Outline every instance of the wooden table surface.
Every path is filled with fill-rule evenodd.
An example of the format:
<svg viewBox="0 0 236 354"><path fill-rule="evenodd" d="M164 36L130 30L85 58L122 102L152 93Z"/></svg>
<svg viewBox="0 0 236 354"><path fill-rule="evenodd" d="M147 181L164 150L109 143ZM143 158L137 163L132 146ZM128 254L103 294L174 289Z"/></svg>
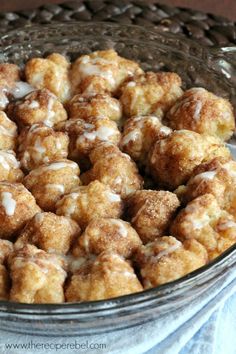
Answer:
<svg viewBox="0 0 236 354"><path fill-rule="evenodd" d="M224 16L236 21L236 0L175 0L159 0L160 3L176 6L191 8L204 11L205 12L213 13L219 15ZM57 4L58 3L64 2L67 0L6 0L0 0L0 12L7 11L13 11L30 8L35 8L41 5L49 3ZM153 2L156 0L146 0L146 2Z"/></svg>

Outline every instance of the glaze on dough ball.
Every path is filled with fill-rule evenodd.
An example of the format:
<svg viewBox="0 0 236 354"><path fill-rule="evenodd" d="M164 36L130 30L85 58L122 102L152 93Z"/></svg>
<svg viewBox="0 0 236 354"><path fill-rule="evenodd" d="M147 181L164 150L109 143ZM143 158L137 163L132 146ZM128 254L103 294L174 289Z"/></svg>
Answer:
<svg viewBox="0 0 236 354"><path fill-rule="evenodd" d="M208 259L206 250L200 243L195 240L189 240L182 243L173 237L171 236L164 236L139 248L136 255L136 262L139 268L144 288L147 289L178 279L191 272L205 265Z"/></svg>
<svg viewBox="0 0 236 354"><path fill-rule="evenodd" d="M221 208L212 194L206 194L199 197L190 202L185 208L181 210L172 224L170 232L182 241L194 239L201 243L206 248L210 260L211 260L219 255L236 242L236 224L232 215Z"/></svg>
<svg viewBox="0 0 236 354"><path fill-rule="evenodd" d="M31 126L38 123L42 123L50 127L52 127L56 124L67 119L67 114L65 109L56 96L46 89L40 89L42 90L37 90L27 95L23 99L10 103L8 106L8 112L9 116L17 122L20 127Z"/></svg>
<svg viewBox="0 0 236 354"><path fill-rule="evenodd" d="M0 234L0 238L8 239L12 239L25 225L40 209L37 205L34 198L30 192L20 183L16 183L0 182L0 217L1 223Z"/></svg>
<svg viewBox="0 0 236 354"><path fill-rule="evenodd" d="M138 233L144 243L151 241L158 237L165 235L174 217L178 207L181 205L178 199L175 194L167 191L141 190L142 191L137 191L126 200L127 213L131 219L131 223L132 225Z"/></svg>
<svg viewBox="0 0 236 354"><path fill-rule="evenodd" d="M225 141L229 139L233 134L235 127L235 119L231 103L227 100L217 96L203 88L193 88L186 91L183 95L173 106L166 115L165 123L173 129L186 129L194 131L201 134L206 134L215 136Z"/></svg>
<svg viewBox="0 0 236 354"><path fill-rule="evenodd" d="M89 223L84 232L77 240L73 247L72 252L75 257L85 257L90 254L97 255L105 251L110 251L119 254L124 257L127 258L131 257L136 250L142 243L142 242L139 236L129 223L124 221L120 219L106 218L100 218L98 219L94 219Z"/></svg>
<svg viewBox="0 0 236 354"><path fill-rule="evenodd" d="M114 218L118 218L122 215L123 204L119 195L114 192L110 187L98 181L95 181L86 186L81 186L75 189L69 194L65 195L57 204L57 208L56 213L59 215L64 215L70 217L79 223L82 229L84 229L92 219L97 218L107 217Z"/></svg>
<svg viewBox="0 0 236 354"><path fill-rule="evenodd" d="M122 153L116 146L106 143L101 143L91 151L90 158L92 164L92 168L88 171L81 175L81 180L86 184L90 183L91 181L98 180L103 183L108 185L113 190L117 193L121 195L122 198L127 196L142 188L143 182L142 178L139 174L136 164L130 159L129 155Z"/></svg>
<svg viewBox="0 0 236 354"><path fill-rule="evenodd" d="M41 213L37 213L27 224L21 233L14 245L15 249L19 249L23 248L26 244L32 244L41 249L49 253L53 253L58 254L65 255L69 250L73 241L80 235L80 229L77 223L69 218L62 216L58 216L52 213L47 213L43 212Z"/></svg>
<svg viewBox="0 0 236 354"><path fill-rule="evenodd" d="M25 177L23 182L27 189L31 191L35 198L39 206L45 211L55 211L56 204L62 196L71 192L71 190L79 186L80 185L79 172L80 174L79 166L74 162L69 160L63 159L65 160L59 160L46 165L42 165L39 167L33 170Z"/></svg>
<svg viewBox="0 0 236 354"><path fill-rule="evenodd" d="M123 106L124 113L128 117L153 114L162 117L165 113L175 102L182 94L181 83L181 78L176 73L166 72L159 72L157 73L151 72L144 73L126 81L121 88L121 95L120 100Z"/></svg>
<svg viewBox="0 0 236 354"><path fill-rule="evenodd" d="M83 264L77 272L73 274L66 288L66 300L69 302L87 301L102 300L112 298L142 291L143 289L131 265L120 256L114 253L109 252L104 252L97 257L94 261Z"/></svg>
<svg viewBox="0 0 236 354"><path fill-rule="evenodd" d="M230 158L230 150L225 146L221 140L212 136L204 136L192 131L184 130L178 130L180 131L175 131L166 138L156 142L150 153L149 160L149 171L157 183L172 190L176 188L181 184L185 183L191 176L195 168L202 163L210 161L215 157L221 157Z"/></svg>
<svg viewBox="0 0 236 354"><path fill-rule="evenodd" d="M18 156L24 169L29 171L34 169L38 167L43 164L66 158L67 158L68 152L69 138L65 133L61 132L55 132L53 129L42 124L36 124L32 126L23 129L19 136L19 146L18 150L19 152Z"/></svg>
<svg viewBox="0 0 236 354"><path fill-rule="evenodd" d="M61 303L65 301L63 287L67 274L64 269L64 263L63 259L56 255L47 253L32 245L27 244L27 245L13 253L9 262L11 279L12 281L12 287L10 293L10 301L13 301L25 303Z"/></svg>
<svg viewBox="0 0 236 354"><path fill-rule="evenodd" d="M45 58L33 58L28 61L25 66L25 74L27 82L37 89L41 89L46 88L57 96L62 103L68 101L71 95L71 90L70 83L68 75L70 64L65 57L57 53L53 53Z"/></svg>

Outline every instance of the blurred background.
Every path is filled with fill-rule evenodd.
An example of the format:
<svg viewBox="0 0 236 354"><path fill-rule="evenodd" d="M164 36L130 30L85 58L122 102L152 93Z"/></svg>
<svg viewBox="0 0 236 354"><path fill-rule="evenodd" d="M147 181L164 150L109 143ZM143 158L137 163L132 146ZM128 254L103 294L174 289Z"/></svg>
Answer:
<svg viewBox="0 0 236 354"><path fill-rule="evenodd" d="M218 15L226 17L232 20L236 20L236 0L174 0L161 0L157 2L164 4L183 7L187 8L191 8ZM33 8L46 4L56 4L68 1L68 2L72 2L69 0L9 0L0 0L0 11L14 11ZM153 0L134 0L136 1L129 1L133 3L144 2L149 3L156 2ZM120 0L121 3L127 0ZM98 5L100 0L97 0ZM118 1L114 1L115 3L120 2ZM80 0L77 1L80 2Z"/></svg>

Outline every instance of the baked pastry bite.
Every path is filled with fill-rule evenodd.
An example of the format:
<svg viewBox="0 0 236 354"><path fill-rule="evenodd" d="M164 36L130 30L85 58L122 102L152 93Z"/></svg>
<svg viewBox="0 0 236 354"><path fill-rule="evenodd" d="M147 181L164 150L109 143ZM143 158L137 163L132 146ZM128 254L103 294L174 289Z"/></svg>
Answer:
<svg viewBox="0 0 236 354"><path fill-rule="evenodd" d="M231 214L236 218L236 190L235 186L236 182L236 162L233 160L229 160L221 158L216 158L211 161L207 163L203 163L196 168L192 176L189 180L186 185L182 185L177 188L175 192L181 200L185 204L199 196L209 193L214 195L217 201L220 206Z"/></svg>
<svg viewBox="0 0 236 354"><path fill-rule="evenodd" d="M163 125L158 117L149 115L151 116L142 116L132 117L127 120L124 125L124 129L122 133L122 137L120 143L121 150L126 153L130 155L132 159L138 162L139 164L144 165L147 163L147 157L151 147L156 141L166 137L173 131L168 127Z"/></svg>
<svg viewBox="0 0 236 354"><path fill-rule="evenodd" d="M7 111L10 117L17 122L19 127L30 126L38 123L42 123L50 127L52 127L56 124L67 119L67 113L62 104L57 98L56 96L46 89L42 89L40 90L36 90L26 96L20 100L15 101L9 104L7 108Z"/></svg>
<svg viewBox="0 0 236 354"><path fill-rule="evenodd" d="M8 118L5 112L0 111L0 149L3 150L12 150L16 148L17 140L17 127L15 123Z"/></svg>
<svg viewBox="0 0 236 354"><path fill-rule="evenodd" d="M74 244L72 250L72 254L76 257L88 257L90 254L97 255L105 251L110 251L118 254L126 258L130 258L136 250L142 243L141 239L133 227L129 223L124 221L120 219L108 218L98 218L92 220L88 225L81 236L77 240Z"/></svg>
<svg viewBox="0 0 236 354"><path fill-rule="evenodd" d="M83 55L76 60L72 65L70 73L71 83L73 88L73 92L78 93L84 93L92 95L100 93L115 93L123 81L130 76L143 73L142 70L136 62L121 57L112 49L109 50L97 51L87 55Z"/></svg>
<svg viewBox="0 0 236 354"><path fill-rule="evenodd" d="M68 152L69 138L65 133L61 132L57 132L41 123L42 124L35 124L30 127L25 127L21 132L18 139L19 143L18 154L22 166L25 170L29 171L34 169L40 166L40 165L62 159L67 158Z"/></svg>
<svg viewBox="0 0 236 354"><path fill-rule="evenodd" d="M24 175L20 168L20 164L18 160L16 158L15 152L10 150L0 150L0 181L19 182L21 182L24 176Z"/></svg>
<svg viewBox="0 0 236 354"><path fill-rule="evenodd" d="M4 110L7 106L9 102L9 89L10 91L14 87L16 82L20 80L20 69L17 65L9 63L1 63L0 66L0 110Z"/></svg>
<svg viewBox="0 0 236 354"><path fill-rule="evenodd" d="M78 223L83 230L89 223L92 219L97 218L107 217L114 218L118 218L121 216L123 209L123 204L120 196L113 191L109 186L102 183L96 180L88 185L75 188L72 192L66 195L60 200L58 202L56 206L57 208L56 213L59 215L64 215L69 217L78 222Z"/></svg>
<svg viewBox="0 0 236 354"><path fill-rule="evenodd" d="M10 275L12 282L12 287L10 293L10 301L13 301L25 303L60 303L64 302L64 294L63 287L67 274L64 268L64 261L61 257L54 254L50 254L32 245L28 244L22 248L14 251L9 260Z"/></svg>
<svg viewBox="0 0 236 354"><path fill-rule="evenodd" d="M122 103L124 112L127 117L154 114L161 118L182 94L181 83L181 78L176 73L166 72L147 72L129 79L122 85L120 101Z"/></svg>
<svg viewBox="0 0 236 354"><path fill-rule="evenodd" d="M23 182L25 186L34 196L36 200L38 205L45 211L55 211L56 203L62 196L71 192L71 190L79 186L80 184L79 174L80 172L79 166L74 162L66 159L55 161L49 164L39 166L39 167L33 170L25 177Z"/></svg>
<svg viewBox="0 0 236 354"><path fill-rule="evenodd" d="M170 229L172 234L182 241L194 239L201 243L206 248L210 260L211 260L219 255L236 242L236 224L233 216L221 208L212 194L205 194L188 203L186 207L181 210L173 222Z"/></svg>
<svg viewBox="0 0 236 354"><path fill-rule="evenodd" d="M120 103L116 98L112 97L108 94L97 94L92 96L88 95L77 94L68 102L67 107L69 114L69 118L78 118L86 120L90 117L94 116L95 117L105 117L117 122L119 122L122 117L122 107Z"/></svg>
<svg viewBox="0 0 236 354"><path fill-rule="evenodd" d="M68 134L70 139L69 146L69 158L73 160L77 161L83 165L88 160L88 156L92 149L97 146L98 142L107 141L118 145L121 135L115 122L112 121L107 118L103 117L88 117L86 120L82 119L70 119L57 125L56 128L57 131L62 131Z"/></svg>
<svg viewBox="0 0 236 354"><path fill-rule="evenodd" d="M69 302L103 300L142 291L143 288L130 264L122 257L112 252L103 252L93 261L89 261L85 263L73 274L66 287L65 295L67 302Z"/></svg>
<svg viewBox="0 0 236 354"><path fill-rule="evenodd" d="M195 168L202 163L210 161L216 157L223 157L229 159L230 157L230 151L219 138L211 136L206 136L187 130L179 130L172 133L166 138L156 142L151 151L149 157L149 171L158 184L172 190L184 183L191 177Z"/></svg>
<svg viewBox="0 0 236 354"><path fill-rule="evenodd" d="M168 191L144 190L139 190L126 199L126 203L127 213L131 221L132 225L138 233L143 242L146 243L152 241L158 237L165 235L176 213L177 209L180 205L179 201L175 194Z"/></svg>
<svg viewBox="0 0 236 354"><path fill-rule="evenodd" d="M126 197L129 195L142 188L143 180L139 173L138 169L136 165L127 154L122 153L117 146L105 142L97 145L92 151L89 156L92 164L92 168L88 171L81 175L81 179L83 183L87 184L94 180L98 180L103 183L109 186L113 190L117 193L120 194L122 198Z"/></svg>
<svg viewBox="0 0 236 354"><path fill-rule="evenodd" d="M27 82L37 89L41 89L46 88L57 96L62 103L68 101L71 95L71 91L70 82L68 76L68 72L71 65L63 55L57 53L53 53L45 58L33 58L28 61L25 66L25 74Z"/></svg>
<svg viewBox="0 0 236 354"><path fill-rule="evenodd" d="M36 213L40 211L40 209L35 200L33 196L22 184L18 183L0 182L0 218L1 222L0 233L0 238L7 239L13 239L14 237Z"/></svg>
<svg viewBox="0 0 236 354"><path fill-rule="evenodd" d="M168 112L165 118L165 123L173 129L187 129L203 134L213 135L225 141L229 139L233 134L235 127L235 119L231 103L227 100L218 96L217 96L203 88L196 87L188 90L181 96Z"/></svg>
<svg viewBox="0 0 236 354"><path fill-rule="evenodd" d="M147 289L178 279L195 270L203 266L207 263L208 258L206 250L200 243L193 239L182 242L171 236L163 236L154 241L140 247L137 251L135 261L139 269L144 288Z"/></svg>
<svg viewBox="0 0 236 354"><path fill-rule="evenodd" d="M36 214L26 225L20 234L14 245L14 249L19 249L23 248L26 244L32 244L48 253L53 253L63 255L67 254L70 248L72 243L80 234L80 228L78 224L70 218L53 214L53 213L42 212Z"/></svg>
<svg viewBox="0 0 236 354"><path fill-rule="evenodd" d="M13 251L13 245L11 241L5 240L0 239L0 300L8 300L9 296L10 286L10 279L8 271L6 266L7 264L7 260L10 255Z"/></svg>

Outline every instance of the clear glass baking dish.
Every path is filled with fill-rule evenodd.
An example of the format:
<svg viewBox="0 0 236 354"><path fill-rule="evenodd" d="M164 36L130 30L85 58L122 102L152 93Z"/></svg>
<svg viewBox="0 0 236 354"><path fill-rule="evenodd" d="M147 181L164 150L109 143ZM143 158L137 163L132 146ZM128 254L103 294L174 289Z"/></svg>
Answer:
<svg viewBox="0 0 236 354"><path fill-rule="evenodd" d="M13 31L2 37L0 41L0 62L11 62L23 65L25 61L32 57L40 57L53 52L58 52L66 55L72 60L82 54L97 50L112 48L118 51L120 55L138 61L145 70L165 70L177 72L183 79L184 87L197 86L202 86L224 97L228 97L236 107L236 61L234 62L236 47L228 48L208 49L182 37L136 26L131 26L103 23L81 23L75 22L71 23L27 27ZM105 301L54 305L49 304L39 305L20 304L0 301L0 313L1 329L12 332L54 336L86 334L94 334L126 328L149 321L189 303L207 289L209 289L219 282L224 282L225 277L236 269L236 244L211 263L180 279L147 291L137 294L125 296ZM230 149L235 150L232 144Z"/></svg>

